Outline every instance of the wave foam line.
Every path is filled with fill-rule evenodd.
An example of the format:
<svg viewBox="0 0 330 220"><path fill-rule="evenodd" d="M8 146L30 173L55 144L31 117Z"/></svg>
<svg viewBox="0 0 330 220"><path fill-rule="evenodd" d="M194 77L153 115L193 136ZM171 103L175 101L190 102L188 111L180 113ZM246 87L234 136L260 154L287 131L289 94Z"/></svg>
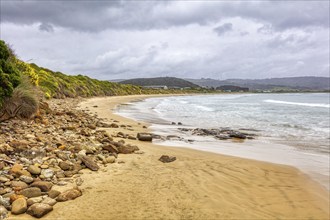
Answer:
<svg viewBox="0 0 330 220"><path fill-rule="evenodd" d="M313 103L305 103L293 102L281 101L277 100L273 100L269 99L270 100L264 100L264 102L279 104L295 105L300 106L317 107L330 108L330 104Z"/></svg>

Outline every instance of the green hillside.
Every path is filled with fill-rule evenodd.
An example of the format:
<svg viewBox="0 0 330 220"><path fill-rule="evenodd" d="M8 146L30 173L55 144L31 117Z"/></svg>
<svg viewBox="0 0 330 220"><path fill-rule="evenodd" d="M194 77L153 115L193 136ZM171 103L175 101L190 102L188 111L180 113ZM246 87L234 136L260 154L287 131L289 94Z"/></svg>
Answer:
<svg viewBox="0 0 330 220"><path fill-rule="evenodd" d="M195 84L190 82L183 79L172 77L158 77L154 78L140 78L125 80L120 82L120 83L125 84L129 84L141 86L166 86L169 88L198 88L199 86Z"/></svg>

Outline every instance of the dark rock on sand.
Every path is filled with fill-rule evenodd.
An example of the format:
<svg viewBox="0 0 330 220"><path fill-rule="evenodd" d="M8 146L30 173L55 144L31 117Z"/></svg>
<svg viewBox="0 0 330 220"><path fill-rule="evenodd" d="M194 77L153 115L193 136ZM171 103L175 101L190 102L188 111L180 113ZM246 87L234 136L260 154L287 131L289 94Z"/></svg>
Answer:
<svg viewBox="0 0 330 220"><path fill-rule="evenodd" d="M138 133L137 136L138 140L143 141L152 141L152 134L146 133Z"/></svg>
<svg viewBox="0 0 330 220"><path fill-rule="evenodd" d="M168 163L172 162L176 160L176 157L166 155L162 155L159 159L159 161L163 162L164 163Z"/></svg>

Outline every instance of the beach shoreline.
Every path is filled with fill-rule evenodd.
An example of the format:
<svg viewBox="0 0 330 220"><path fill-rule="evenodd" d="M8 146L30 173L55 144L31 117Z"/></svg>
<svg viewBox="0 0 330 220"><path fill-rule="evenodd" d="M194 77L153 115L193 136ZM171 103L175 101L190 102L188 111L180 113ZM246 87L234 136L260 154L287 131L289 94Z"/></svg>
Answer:
<svg viewBox="0 0 330 220"><path fill-rule="evenodd" d="M84 183L81 187L84 195L71 202L56 204L54 211L45 216L44 219L180 219L286 219L329 219L329 192L302 172L293 167L200 151L186 148L161 146L148 142L124 139L125 143L131 143L139 147L143 154L119 155L117 163L109 165L100 171L92 172L85 171L83 175ZM79 104L79 108L110 122L115 122L124 126L106 129L109 134L115 135L119 132L136 136L137 132L149 132L148 124L123 117L113 112L117 105L156 96L121 96L87 99ZM159 161L159 157L164 154L177 157L176 161L166 164ZM23 215L16 218L21 219L27 216ZM117 141L123 139L115 137Z"/></svg>

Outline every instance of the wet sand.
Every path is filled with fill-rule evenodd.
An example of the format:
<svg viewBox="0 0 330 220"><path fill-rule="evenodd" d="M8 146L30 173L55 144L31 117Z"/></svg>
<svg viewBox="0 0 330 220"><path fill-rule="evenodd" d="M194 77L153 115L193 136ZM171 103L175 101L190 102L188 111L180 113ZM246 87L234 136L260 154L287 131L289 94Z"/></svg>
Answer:
<svg viewBox="0 0 330 220"><path fill-rule="evenodd" d="M63 203L58 203L54 206L54 210L42 219L329 219L329 193L317 183L298 170L292 167L263 162L182 148L160 146L150 143L124 139L126 143L135 143L145 154L119 155L117 163L109 165L97 172L85 171L83 176L84 182L82 186L83 195L75 200ZM112 113L112 109L119 104L142 99L148 96L128 96L122 97L93 98L81 103L80 108L89 109L92 113L96 112L99 118L106 118L110 121L116 120L121 125L130 125L133 132L124 127L107 129L109 133L114 134L120 131L134 135L138 132L149 130L142 127L149 125L131 120ZM175 162L165 164L157 160L164 154L178 157ZM23 215L16 219L31 218L27 215Z"/></svg>

